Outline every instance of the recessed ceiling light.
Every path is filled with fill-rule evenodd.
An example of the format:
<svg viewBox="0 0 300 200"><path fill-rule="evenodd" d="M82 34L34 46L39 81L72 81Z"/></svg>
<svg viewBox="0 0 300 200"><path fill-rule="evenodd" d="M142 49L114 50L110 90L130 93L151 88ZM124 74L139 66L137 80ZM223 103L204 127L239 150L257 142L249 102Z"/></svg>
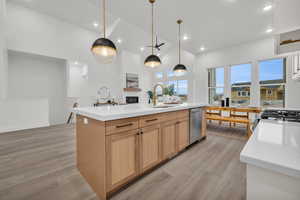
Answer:
<svg viewBox="0 0 300 200"><path fill-rule="evenodd" d="M75 61L74 64L77 65L80 63L77 61Z"/></svg>
<svg viewBox="0 0 300 200"><path fill-rule="evenodd" d="M93 25L96 29L99 25L97 22L94 22Z"/></svg>
<svg viewBox="0 0 300 200"><path fill-rule="evenodd" d="M268 28L266 31L266 33L272 33L273 32L273 28Z"/></svg>
<svg viewBox="0 0 300 200"><path fill-rule="evenodd" d="M272 4L268 4L264 6L263 11L270 11L273 7L273 5Z"/></svg>
<svg viewBox="0 0 300 200"><path fill-rule="evenodd" d="M190 38L186 35L184 35L183 38L183 40L188 40Z"/></svg>
<svg viewBox="0 0 300 200"><path fill-rule="evenodd" d="M141 47L140 50L143 51L144 51L144 47Z"/></svg>
<svg viewBox="0 0 300 200"><path fill-rule="evenodd" d="M205 47L203 45L200 49L200 51L205 51Z"/></svg>
<svg viewBox="0 0 300 200"><path fill-rule="evenodd" d="M121 39L117 39L117 43L122 43L122 40Z"/></svg>

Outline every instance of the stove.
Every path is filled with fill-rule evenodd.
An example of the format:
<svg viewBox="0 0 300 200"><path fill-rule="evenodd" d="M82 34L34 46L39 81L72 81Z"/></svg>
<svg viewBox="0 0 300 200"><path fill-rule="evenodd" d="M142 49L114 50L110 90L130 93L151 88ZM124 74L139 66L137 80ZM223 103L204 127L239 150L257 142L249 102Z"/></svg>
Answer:
<svg viewBox="0 0 300 200"><path fill-rule="evenodd" d="M271 109L269 110L267 109L266 111L265 109L261 115L261 119L279 120L294 122L300 122L300 110L296 111L297 110L276 110Z"/></svg>

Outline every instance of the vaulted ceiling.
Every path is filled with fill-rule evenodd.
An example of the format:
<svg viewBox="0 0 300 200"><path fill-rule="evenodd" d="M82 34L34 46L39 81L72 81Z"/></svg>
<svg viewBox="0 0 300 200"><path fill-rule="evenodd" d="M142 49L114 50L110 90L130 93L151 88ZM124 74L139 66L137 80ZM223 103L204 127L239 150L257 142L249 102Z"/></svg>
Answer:
<svg viewBox="0 0 300 200"><path fill-rule="evenodd" d="M270 36L264 31L273 25L272 11L267 12L263 12L263 7L271 0L156 0L155 7L155 22L156 32L159 37L170 43L176 44L177 38L177 26L176 21L179 17L184 20L183 28L183 32L189 39L183 42L183 47L193 53L200 53L200 47L204 46L207 51L235 45ZM131 40L136 37L137 42L133 44L138 49L145 44L148 40L149 35L137 36L142 32L137 33L133 32L130 28L125 25L121 26L118 21L122 20L127 23L139 28L147 33L150 33L151 17L149 0L107 0L107 5L110 15L108 25L120 33L113 33L124 40ZM94 31L99 30L94 28L93 23L99 20L100 4L98 0L8 0L6 1L17 3L70 22L76 24ZM117 25L122 27L120 28L115 29Z"/></svg>

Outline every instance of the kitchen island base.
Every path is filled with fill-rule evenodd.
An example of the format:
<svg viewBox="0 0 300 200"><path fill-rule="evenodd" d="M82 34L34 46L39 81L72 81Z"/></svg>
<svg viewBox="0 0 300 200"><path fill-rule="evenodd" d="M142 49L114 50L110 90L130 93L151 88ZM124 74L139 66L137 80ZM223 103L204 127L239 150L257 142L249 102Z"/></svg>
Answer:
<svg viewBox="0 0 300 200"><path fill-rule="evenodd" d="M270 199L275 200L300 200L300 179L265 169L247 164L247 200L266 200Z"/></svg>
<svg viewBox="0 0 300 200"><path fill-rule="evenodd" d="M101 121L93 119L77 114L77 124L76 128L77 136L77 166L82 175L101 199L106 199L111 194L116 191L121 187L136 179L150 170L159 165L183 151L189 144L189 110L181 110L179 111L169 112L109 121ZM201 134L206 134L205 126L202 126Z"/></svg>

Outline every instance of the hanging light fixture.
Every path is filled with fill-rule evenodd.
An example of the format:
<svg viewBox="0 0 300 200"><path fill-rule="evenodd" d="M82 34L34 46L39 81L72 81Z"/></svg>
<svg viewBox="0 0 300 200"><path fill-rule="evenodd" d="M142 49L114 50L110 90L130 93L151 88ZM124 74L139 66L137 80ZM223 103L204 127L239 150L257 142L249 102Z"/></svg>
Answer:
<svg viewBox="0 0 300 200"><path fill-rule="evenodd" d="M111 63L116 56L117 54L117 49L114 43L110 40L106 38L106 18L105 9L106 11L105 4L105 0L103 0L103 38L100 38L95 41L92 46L91 50L96 57L97 57L100 62L105 63Z"/></svg>
<svg viewBox="0 0 300 200"><path fill-rule="evenodd" d="M177 19L177 22L179 26L179 64L176 65L173 70L176 77L177 76L181 76L186 74L187 72L187 70L186 65L185 67L182 63L181 65L181 25L183 21L179 19L178 21Z"/></svg>
<svg viewBox="0 0 300 200"><path fill-rule="evenodd" d="M152 47L151 45L152 49L152 54L146 58L145 63L144 61L145 66L153 68L158 67L161 63L161 62L160 58L156 55L154 55L154 6L155 0L149 0L150 4L151 2L152 8Z"/></svg>

